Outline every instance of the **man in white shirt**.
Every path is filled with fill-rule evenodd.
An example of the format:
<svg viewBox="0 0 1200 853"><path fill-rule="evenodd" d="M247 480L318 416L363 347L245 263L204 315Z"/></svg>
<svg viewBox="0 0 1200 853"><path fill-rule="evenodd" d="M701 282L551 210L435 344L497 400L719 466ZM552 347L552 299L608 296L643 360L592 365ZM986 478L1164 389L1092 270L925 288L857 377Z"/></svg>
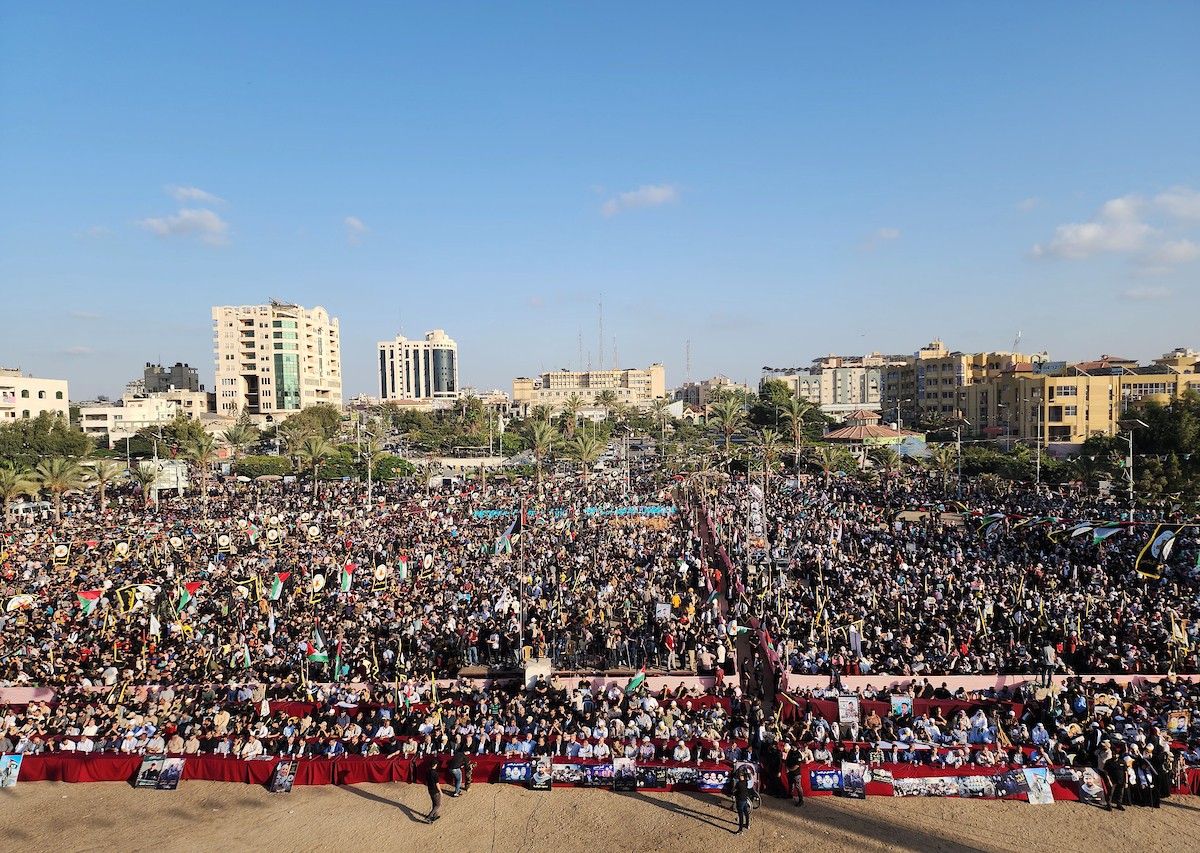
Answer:
<svg viewBox="0 0 1200 853"><path fill-rule="evenodd" d="M672 753L673 760L680 763L685 763L690 761L692 757L691 751L683 740L679 740Z"/></svg>

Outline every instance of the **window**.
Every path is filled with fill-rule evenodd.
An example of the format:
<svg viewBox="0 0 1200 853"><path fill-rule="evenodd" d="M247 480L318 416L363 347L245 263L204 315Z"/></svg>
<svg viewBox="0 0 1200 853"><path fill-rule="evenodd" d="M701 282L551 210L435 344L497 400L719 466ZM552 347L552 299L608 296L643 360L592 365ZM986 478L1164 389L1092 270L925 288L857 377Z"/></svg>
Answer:
<svg viewBox="0 0 1200 853"><path fill-rule="evenodd" d="M1061 385L1055 387L1055 393L1060 396L1077 396L1077 386L1073 385Z"/></svg>
<svg viewBox="0 0 1200 853"><path fill-rule="evenodd" d="M30 410L23 410L22 415L22 417L26 419L30 418Z"/></svg>
<svg viewBox="0 0 1200 853"><path fill-rule="evenodd" d="M64 392L58 391L56 392L55 393L55 399L60 400L64 399L63 398L63 393Z"/></svg>
<svg viewBox="0 0 1200 853"><path fill-rule="evenodd" d="M31 396L28 389L22 389L21 393L21 397L27 399Z"/></svg>
<svg viewBox="0 0 1200 853"><path fill-rule="evenodd" d="M1072 405L1063 407L1063 415L1066 417L1077 417L1077 406Z"/></svg>
<svg viewBox="0 0 1200 853"><path fill-rule="evenodd" d="M46 397L46 392L43 390L39 390L38 393L38 398L41 399L45 399Z"/></svg>

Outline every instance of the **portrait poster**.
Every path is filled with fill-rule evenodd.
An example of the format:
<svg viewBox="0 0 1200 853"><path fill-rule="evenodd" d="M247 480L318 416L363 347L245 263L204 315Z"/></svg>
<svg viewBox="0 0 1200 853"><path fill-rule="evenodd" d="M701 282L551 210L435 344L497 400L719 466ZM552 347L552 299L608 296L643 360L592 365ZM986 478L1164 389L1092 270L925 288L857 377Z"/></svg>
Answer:
<svg viewBox="0 0 1200 853"><path fill-rule="evenodd" d="M646 766L638 765L637 772L638 773L637 784L638 788L651 789L666 789L668 785L667 768L662 766Z"/></svg>
<svg viewBox="0 0 1200 853"><path fill-rule="evenodd" d="M613 766L610 762L597 764L582 765L584 772L582 785L585 787L611 787L612 783Z"/></svg>
<svg viewBox="0 0 1200 853"><path fill-rule="evenodd" d="M18 780L21 765L24 755L16 754L18 755L0 755L0 788L10 788L15 786Z"/></svg>
<svg viewBox="0 0 1200 853"><path fill-rule="evenodd" d="M730 777L729 769L700 769L697 784L698 790L713 792L720 792L725 790L729 783Z"/></svg>
<svg viewBox="0 0 1200 853"><path fill-rule="evenodd" d="M869 783L874 783L891 787L893 784L893 775L891 771L880 768L869 768L866 780ZM889 792L885 795L893 795L895 792Z"/></svg>
<svg viewBox="0 0 1200 853"><path fill-rule="evenodd" d="M1028 768L1023 771L1029 789L1028 800L1031 804L1054 804L1054 799L1050 779L1045 768Z"/></svg>
<svg viewBox="0 0 1200 853"><path fill-rule="evenodd" d="M139 768L134 784L134 788L156 788L164 760L164 756L158 755L144 757Z"/></svg>
<svg viewBox="0 0 1200 853"><path fill-rule="evenodd" d="M547 791L551 790L553 775L551 759L547 756L541 756L532 764L529 786L530 790Z"/></svg>
<svg viewBox="0 0 1200 853"><path fill-rule="evenodd" d="M1088 805L1103 807L1107 805L1107 799L1104 784L1102 778L1096 768L1086 767L1081 770L1081 778L1078 784L1077 794L1081 802Z"/></svg>
<svg viewBox="0 0 1200 853"><path fill-rule="evenodd" d="M810 783L810 789L813 793L832 792L838 791L842 788L841 769L811 769L809 773Z"/></svg>
<svg viewBox="0 0 1200 853"><path fill-rule="evenodd" d="M860 718L860 699L856 696L839 696L837 699L838 715L838 722L843 725L857 723Z"/></svg>
<svg viewBox="0 0 1200 853"><path fill-rule="evenodd" d="M500 780L502 782L524 784L528 782L532 774L529 762L519 761L506 761L501 765Z"/></svg>
<svg viewBox="0 0 1200 853"><path fill-rule="evenodd" d="M580 785L583 783L584 773L582 765L576 763L552 764L552 783L562 785Z"/></svg>
<svg viewBox="0 0 1200 853"><path fill-rule="evenodd" d="M613 791L636 791L638 779L636 761L632 758L618 757L613 759Z"/></svg>
<svg viewBox="0 0 1200 853"><path fill-rule="evenodd" d="M274 769L268 790L272 793L290 793L292 789L298 764L295 760L285 759L279 762Z"/></svg>
<svg viewBox="0 0 1200 853"><path fill-rule="evenodd" d="M694 767L669 767L667 770L667 776L668 786L672 788L695 788L699 786L700 771Z"/></svg>
<svg viewBox="0 0 1200 853"><path fill-rule="evenodd" d="M670 602L657 602L655 608L655 615L657 619L669 619L671 615L671 606Z"/></svg>
<svg viewBox="0 0 1200 853"><path fill-rule="evenodd" d="M849 798L866 799L866 782L868 769L865 764L843 761L841 765L842 791L843 795Z"/></svg>
<svg viewBox="0 0 1200 853"><path fill-rule="evenodd" d="M171 757L163 760L155 788L159 790L176 790L181 779L186 759L182 757Z"/></svg>
<svg viewBox="0 0 1200 853"><path fill-rule="evenodd" d="M1183 709L1171 710L1167 712L1166 720L1168 733L1175 736L1186 736L1190 726L1190 711Z"/></svg>
<svg viewBox="0 0 1200 853"><path fill-rule="evenodd" d="M1115 694L1096 694L1093 698L1093 713L1098 716L1111 716L1121 705L1120 697Z"/></svg>
<svg viewBox="0 0 1200 853"><path fill-rule="evenodd" d="M890 697L891 713L892 717L900 717L911 716L913 711L913 697L905 695L894 695Z"/></svg>

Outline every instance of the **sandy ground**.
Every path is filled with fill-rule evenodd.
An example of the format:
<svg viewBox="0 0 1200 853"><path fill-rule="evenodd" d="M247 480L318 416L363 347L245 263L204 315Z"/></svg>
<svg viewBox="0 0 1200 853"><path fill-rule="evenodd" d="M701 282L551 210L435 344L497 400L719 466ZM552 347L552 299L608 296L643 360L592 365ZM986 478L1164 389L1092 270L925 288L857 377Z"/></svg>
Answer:
<svg viewBox="0 0 1200 853"><path fill-rule="evenodd" d="M810 799L803 808L769 799L754 814L750 832L735 838L736 817L722 797L685 793L645 795L563 789L540 793L503 785L477 785L460 799L443 798L442 817L435 825L424 824L429 799L423 787L403 784L297 788L290 794L272 794L257 786L190 781L175 791L134 790L124 783L28 783L0 791L0 833L9 848L25 851L337 851L411 850L496 851L593 851L795 850L814 845L824 853L873 850L928 851L1101 851L1176 851L1190 848L1200 831L1200 798L1174 798L1160 810L1138 809L1111 813L1074 803L1037 806L1015 802L872 798L862 801L828 798Z"/></svg>

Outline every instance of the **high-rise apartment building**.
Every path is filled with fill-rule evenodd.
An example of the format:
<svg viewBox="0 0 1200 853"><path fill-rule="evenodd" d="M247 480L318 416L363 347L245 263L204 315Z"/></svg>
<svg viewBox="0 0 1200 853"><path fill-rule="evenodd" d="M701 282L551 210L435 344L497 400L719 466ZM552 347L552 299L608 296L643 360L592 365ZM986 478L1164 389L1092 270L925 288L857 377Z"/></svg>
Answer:
<svg viewBox="0 0 1200 853"><path fill-rule="evenodd" d="M273 300L268 305L248 306L216 306L212 310L216 359L215 386L218 415L237 416L242 410L256 420L265 421L268 416L281 419L310 405L325 402L339 407L342 402L339 322L320 306L310 309Z"/></svg>
<svg viewBox="0 0 1200 853"><path fill-rule="evenodd" d="M457 345L442 329L427 332L423 340L410 340L398 334L395 339L378 343L380 399L384 401L404 401L429 404L439 400L456 400L460 393Z"/></svg>
<svg viewBox="0 0 1200 853"><path fill-rule="evenodd" d="M901 364L890 364L883 368L883 387L880 404L885 419L894 416L898 409L903 421L915 423L923 417L935 417L947 420L962 417L960 394L963 389L995 378L1015 364L1030 362L1030 356L1009 352L966 353L948 350L941 340L934 340Z"/></svg>
<svg viewBox="0 0 1200 853"><path fill-rule="evenodd" d="M876 353L860 356L840 356L831 354L813 360L813 366L805 372L787 373L769 377L785 382L797 397L820 406L824 413L839 419L861 410L879 410L882 402L882 376L885 368L904 366L908 360L904 357Z"/></svg>
<svg viewBox="0 0 1200 853"><path fill-rule="evenodd" d="M143 380L143 389L145 393L163 393L173 389L178 390L196 392L202 390L197 369L184 363L178 362L172 366L164 366L147 362L144 369Z"/></svg>

